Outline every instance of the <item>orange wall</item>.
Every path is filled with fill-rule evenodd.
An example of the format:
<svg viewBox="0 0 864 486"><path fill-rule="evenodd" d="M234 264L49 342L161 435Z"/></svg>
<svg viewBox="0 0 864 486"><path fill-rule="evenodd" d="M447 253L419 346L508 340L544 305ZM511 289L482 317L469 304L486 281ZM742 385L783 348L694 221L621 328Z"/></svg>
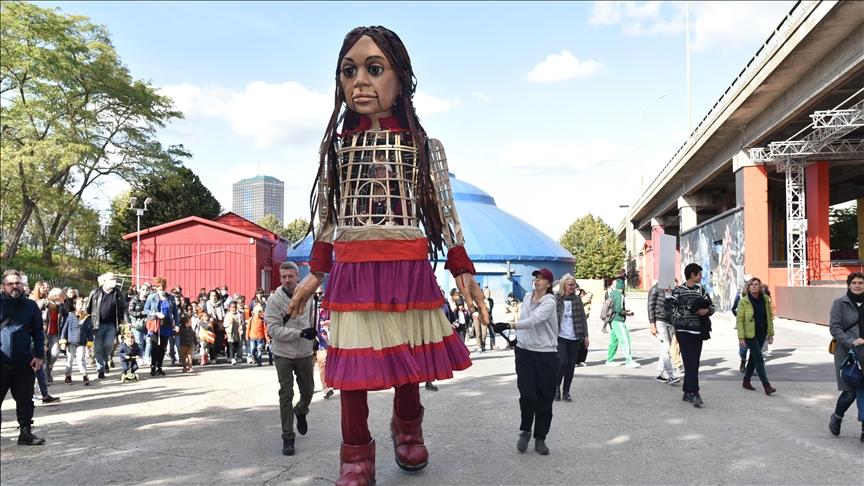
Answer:
<svg viewBox="0 0 864 486"><path fill-rule="evenodd" d="M808 277L810 281L826 279L831 270L830 255L829 186L829 163L822 161L806 167L806 201Z"/></svg>
<svg viewBox="0 0 864 486"><path fill-rule="evenodd" d="M745 273L762 278L769 275L769 257L768 190L767 167L763 166L748 166L742 168L743 173L744 211L745 267ZM785 284L785 272L783 281Z"/></svg>

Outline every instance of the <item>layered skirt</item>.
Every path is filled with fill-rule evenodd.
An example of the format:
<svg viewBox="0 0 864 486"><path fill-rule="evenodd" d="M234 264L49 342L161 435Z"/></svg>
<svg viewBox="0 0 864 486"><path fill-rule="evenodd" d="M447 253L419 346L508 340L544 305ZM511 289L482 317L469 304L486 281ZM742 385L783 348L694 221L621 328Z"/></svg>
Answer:
<svg viewBox="0 0 864 486"><path fill-rule="evenodd" d="M405 384L452 378L454 370L464 370L471 365L468 350L453 329L443 310L444 298L427 259L427 239L415 228L367 228L360 228L348 234L341 234L334 244L335 258L322 305L331 311L330 345L325 376L328 386L344 390L380 390Z"/></svg>

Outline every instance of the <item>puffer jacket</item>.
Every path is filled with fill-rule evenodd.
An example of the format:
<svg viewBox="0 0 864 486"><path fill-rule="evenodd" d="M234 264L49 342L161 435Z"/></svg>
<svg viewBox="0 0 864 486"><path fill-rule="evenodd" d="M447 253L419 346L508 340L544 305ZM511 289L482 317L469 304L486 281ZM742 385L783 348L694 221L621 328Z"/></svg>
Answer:
<svg viewBox="0 0 864 486"><path fill-rule="evenodd" d="M660 289L658 284L654 284L649 291L647 301L648 321L652 323L659 321L661 321L671 325L671 318L666 307L665 291L664 289Z"/></svg>
<svg viewBox="0 0 864 486"><path fill-rule="evenodd" d="M739 339L753 339L756 335L756 327L754 315L754 308L748 297L744 296L740 299L736 317L736 325ZM774 336L774 325L773 321L774 315L772 303L770 296L763 294L763 297L766 309L767 331L767 336Z"/></svg>

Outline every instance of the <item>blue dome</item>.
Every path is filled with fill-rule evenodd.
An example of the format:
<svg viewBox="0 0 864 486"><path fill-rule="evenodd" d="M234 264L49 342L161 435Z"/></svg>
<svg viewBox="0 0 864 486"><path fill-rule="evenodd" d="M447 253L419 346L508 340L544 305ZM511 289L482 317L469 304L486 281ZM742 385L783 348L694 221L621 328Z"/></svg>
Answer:
<svg viewBox="0 0 864 486"><path fill-rule="evenodd" d="M541 231L522 220L505 212L496 206L494 198L474 185L457 179L450 172L450 181L468 253L473 262L492 261L521 261L574 263L575 259L569 252ZM288 249L288 260L300 262L308 262L312 246L311 234Z"/></svg>

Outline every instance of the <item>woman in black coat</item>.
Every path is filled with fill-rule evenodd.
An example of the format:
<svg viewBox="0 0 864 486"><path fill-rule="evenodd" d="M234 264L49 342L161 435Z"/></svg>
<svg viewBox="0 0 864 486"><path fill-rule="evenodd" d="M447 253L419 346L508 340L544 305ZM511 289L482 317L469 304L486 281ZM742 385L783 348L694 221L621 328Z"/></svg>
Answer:
<svg viewBox="0 0 864 486"><path fill-rule="evenodd" d="M860 439L864 443L864 387L856 389L842 381L839 370L841 365L846 359L850 349L855 349L859 362L864 362L864 273L856 272L849 275L847 279L847 292L833 302L830 315L830 330L832 337L837 341L834 355L835 371L840 392L834 412L830 417L829 430L835 436L839 435L842 419L845 413L857 399L858 418L862 423L862 431Z"/></svg>

